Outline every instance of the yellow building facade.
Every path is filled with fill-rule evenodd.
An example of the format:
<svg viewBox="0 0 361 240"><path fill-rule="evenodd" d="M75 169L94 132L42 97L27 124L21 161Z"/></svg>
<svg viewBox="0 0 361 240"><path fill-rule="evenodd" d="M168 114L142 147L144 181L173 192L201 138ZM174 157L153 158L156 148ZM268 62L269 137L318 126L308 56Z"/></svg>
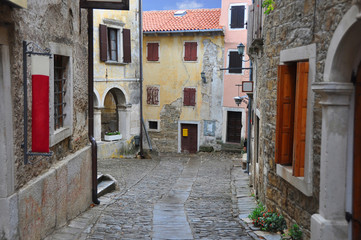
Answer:
<svg viewBox="0 0 361 240"><path fill-rule="evenodd" d="M161 152L197 152L201 146L216 146L216 139L221 137L222 116L221 105L222 107L223 74L220 70L223 59L224 38L222 29L207 29L200 31L185 30L179 31L148 31L144 28L143 49L144 79L143 90L143 113L145 124L154 148ZM193 55L187 58L189 44L193 46ZM144 22L148 19L145 11Z"/></svg>
<svg viewBox="0 0 361 240"><path fill-rule="evenodd" d="M103 140L109 132L119 132L123 140L127 141L140 133L140 118L139 114L140 108L139 75L139 16L138 1L134 0L130 0L130 11L104 10L94 10L94 108L94 134L97 141Z"/></svg>

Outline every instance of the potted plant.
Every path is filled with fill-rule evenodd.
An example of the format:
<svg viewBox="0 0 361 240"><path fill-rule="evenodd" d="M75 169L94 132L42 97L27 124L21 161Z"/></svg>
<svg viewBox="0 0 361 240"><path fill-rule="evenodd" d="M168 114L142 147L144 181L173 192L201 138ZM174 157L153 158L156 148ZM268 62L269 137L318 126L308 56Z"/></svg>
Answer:
<svg viewBox="0 0 361 240"><path fill-rule="evenodd" d="M114 131L116 132L106 132L104 136L104 140L107 141L114 141L122 139L122 134L118 131Z"/></svg>

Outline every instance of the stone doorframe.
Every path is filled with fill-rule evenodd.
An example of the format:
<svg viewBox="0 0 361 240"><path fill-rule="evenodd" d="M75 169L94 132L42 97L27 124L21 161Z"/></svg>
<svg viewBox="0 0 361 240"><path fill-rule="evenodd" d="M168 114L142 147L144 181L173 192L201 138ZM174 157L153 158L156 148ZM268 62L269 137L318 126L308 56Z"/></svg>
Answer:
<svg viewBox="0 0 361 240"><path fill-rule="evenodd" d="M11 94L12 90L11 88L10 57L10 52L9 50L7 29L0 26L0 217L0 238L10 239L14 239L18 238L18 197L15 191L15 182L14 151L13 147L14 143L13 138L13 107Z"/></svg>
<svg viewBox="0 0 361 240"><path fill-rule="evenodd" d="M322 115L321 161L320 168L320 186L319 213L312 215L311 222L311 240L326 239L330 240L347 239L351 239L351 223L346 222L345 215L346 212L352 212L352 187L353 137L354 91L354 87L351 82L352 72L355 72L361 60L361 21L360 0L358 5L353 5L344 16L337 28L332 38L329 48L325 64L324 77L324 82L317 83L313 84L312 89L321 95Z"/></svg>
<svg viewBox="0 0 361 240"><path fill-rule="evenodd" d="M182 135L181 126L183 124L192 124L197 125L197 129L198 133L197 138L197 151L199 151L200 142L201 132L200 122L198 121L178 121L178 153L181 153L181 133Z"/></svg>

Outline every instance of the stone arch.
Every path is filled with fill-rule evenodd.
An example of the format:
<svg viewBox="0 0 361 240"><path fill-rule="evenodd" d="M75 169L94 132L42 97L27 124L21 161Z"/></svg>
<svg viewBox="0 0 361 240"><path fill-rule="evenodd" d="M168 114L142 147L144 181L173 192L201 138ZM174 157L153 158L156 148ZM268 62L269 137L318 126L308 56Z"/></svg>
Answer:
<svg viewBox="0 0 361 240"><path fill-rule="evenodd" d="M127 104L128 106L129 98L126 92L122 87L118 86L109 86L104 92L101 103L102 103L102 106L104 106L106 97L108 93L111 93L114 98L114 99L116 102L117 106L124 106L124 108Z"/></svg>
<svg viewBox="0 0 361 240"><path fill-rule="evenodd" d="M93 99L93 105L95 108L99 108L103 106L98 105L100 104L100 96L97 90L95 89L94 88Z"/></svg>
<svg viewBox="0 0 361 240"><path fill-rule="evenodd" d="M327 57L325 62L324 79L325 82L350 82L351 78L352 71L356 70L360 62L361 58L361 16L360 7L354 4L344 16L337 28L333 36L328 50Z"/></svg>
<svg viewBox="0 0 361 240"><path fill-rule="evenodd" d="M352 212L352 190L353 134L354 126L353 122L354 110L354 87L351 81L352 75L357 69L361 59L361 14L359 5L353 5L342 18L332 37L328 50L324 69L323 82L313 84L313 90L317 92L321 95L322 115L322 132L320 178L320 186L319 213L312 216L311 221L311 239L328 239L332 240L343 239L350 239L352 229L350 223L345 220L345 212Z"/></svg>

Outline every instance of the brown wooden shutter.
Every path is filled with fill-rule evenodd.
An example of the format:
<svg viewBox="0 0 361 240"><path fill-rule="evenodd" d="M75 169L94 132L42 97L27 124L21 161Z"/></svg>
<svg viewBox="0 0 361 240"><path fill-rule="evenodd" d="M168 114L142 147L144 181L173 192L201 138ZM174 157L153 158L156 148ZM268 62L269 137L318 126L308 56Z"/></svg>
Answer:
<svg viewBox="0 0 361 240"><path fill-rule="evenodd" d="M147 87L147 104L151 104L152 93L151 88L152 87Z"/></svg>
<svg viewBox="0 0 361 240"><path fill-rule="evenodd" d="M107 35L107 26L105 25L100 24L99 27L100 45L100 61L104 61L103 62L107 61L107 42L108 44Z"/></svg>
<svg viewBox="0 0 361 240"><path fill-rule="evenodd" d="M159 103L159 89L156 87L154 87L153 92L153 104L158 105Z"/></svg>
<svg viewBox="0 0 361 240"><path fill-rule="evenodd" d="M193 42L191 43L190 44L190 61L197 61L197 42Z"/></svg>
<svg viewBox="0 0 361 240"><path fill-rule="evenodd" d="M159 47L159 43L148 43L147 45L148 49L148 53L147 60L150 61L158 61L159 59L159 53L158 55L159 49L158 51Z"/></svg>
<svg viewBox="0 0 361 240"><path fill-rule="evenodd" d="M231 9L231 22L230 27L233 28L244 28L245 14L245 6L232 6Z"/></svg>
<svg viewBox="0 0 361 240"><path fill-rule="evenodd" d="M276 136L275 157L276 163L281 164L292 164L293 133L294 119L294 109L295 89L296 67L295 65L280 65L278 68L277 98L277 107L276 130Z"/></svg>
<svg viewBox="0 0 361 240"><path fill-rule="evenodd" d="M297 65L296 91L295 102L294 138L293 143L294 143L293 152L293 175L297 177L305 176L304 175L305 147L306 133L307 109L308 80L309 63L307 62L299 62Z"/></svg>
<svg viewBox="0 0 361 240"><path fill-rule="evenodd" d="M189 106L190 102L189 101L190 98L189 97L190 92L189 94L189 88L184 88L184 92L183 103L184 106Z"/></svg>
<svg viewBox="0 0 361 240"><path fill-rule="evenodd" d="M232 52L229 52L229 68L231 68L227 71L230 73L242 73L242 60L241 62L242 56L239 55L238 52L234 51L230 51Z"/></svg>
<svg viewBox="0 0 361 240"><path fill-rule="evenodd" d="M131 63L131 38L130 29L123 29L123 62L126 63Z"/></svg>
<svg viewBox="0 0 361 240"><path fill-rule="evenodd" d="M189 90L189 106L195 106L196 93L196 89L192 89L194 88L190 89Z"/></svg>
<svg viewBox="0 0 361 240"><path fill-rule="evenodd" d="M191 57L190 46L190 42L185 42L185 50L184 61L190 61Z"/></svg>

